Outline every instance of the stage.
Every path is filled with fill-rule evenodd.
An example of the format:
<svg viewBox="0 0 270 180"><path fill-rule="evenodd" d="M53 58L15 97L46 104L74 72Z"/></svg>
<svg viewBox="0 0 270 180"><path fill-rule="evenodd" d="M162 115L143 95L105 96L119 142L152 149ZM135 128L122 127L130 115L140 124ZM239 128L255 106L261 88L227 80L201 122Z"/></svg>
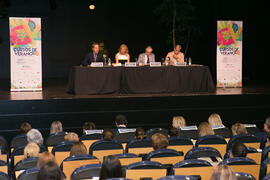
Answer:
<svg viewBox="0 0 270 180"><path fill-rule="evenodd" d="M270 84L263 83L251 83L246 85L242 88L218 88L213 92L179 93L153 94L115 94L93 95L76 95L67 93L67 80L48 79L43 82L43 92L9 92L9 82L5 80L1 80L0 93L0 119L1 123L0 130L0 135L4 136L9 140L16 135L19 127L22 122L27 121L35 128L41 129L42 133L47 137L50 123L55 120L61 120L66 131L74 131L81 135L81 125L86 121L92 121L96 124L98 128L114 128L114 117L121 112L127 116L129 123L129 127L143 127L146 129L153 127L161 127L168 128L171 124L171 120L174 115L183 115L186 119L188 125L198 124L203 121L207 121L208 116L213 112L220 113L225 125L229 127L236 122L260 124L261 129L266 117L270 115Z"/></svg>

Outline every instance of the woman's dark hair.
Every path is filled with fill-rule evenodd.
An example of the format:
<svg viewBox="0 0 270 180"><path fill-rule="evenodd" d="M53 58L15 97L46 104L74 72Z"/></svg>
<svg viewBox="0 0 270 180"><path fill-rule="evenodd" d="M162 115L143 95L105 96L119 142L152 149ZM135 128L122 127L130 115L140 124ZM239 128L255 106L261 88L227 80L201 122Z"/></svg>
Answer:
<svg viewBox="0 0 270 180"><path fill-rule="evenodd" d="M48 162L41 167L39 172L38 172L36 180L62 180L64 179L62 175L61 169L59 167L55 162L51 161Z"/></svg>
<svg viewBox="0 0 270 180"><path fill-rule="evenodd" d="M83 129L86 130L95 130L96 129L96 125L92 122L85 122L83 125Z"/></svg>
<svg viewBox="0 0 270 180"><path fill-rule="evenodd" d="M102 180L110 178L119 178L123 177L121 164L118 158L112 155L109 155L104 157L100 173L100 178L98 179Z"/></svg>
<svg viewBox="0 0 270 180"><path fill-rule="evenodd" d="M172 127L172 128L169 129L168 134L170 137L177 136L179 136L179 132L177 128Z"/></svg>
<svg viewBox="0 0 270 180"><path fill-rule="evenodd" d="M110 129L105 129L103 132L103 139L105 140L109 140L107 141L113 140L114 136L114 132Z"/></svg>
<svg viewBox="0 0 270 180"><path fill-rule="evenodd" d="M232 147L231 152L234 158L235 157L246 157L247 153L247 148L243 143L239 142L234 142L236 143L233 143Z"/></svg>
<svg viewBox="0 0 270 180"><path fill-rule="evenodd" d="M32 129L31 125L29 123L25 122L23 122L20 127L20 134L25 134Z"/></svg>
<svg viewBox="0 0 270 180"><path fill-rule="evenodd" d="M135 135L136 139L140 139L141 140L146 138L146 133L144 129L139 127L140 128L136 128L136 130Z"/></svg>

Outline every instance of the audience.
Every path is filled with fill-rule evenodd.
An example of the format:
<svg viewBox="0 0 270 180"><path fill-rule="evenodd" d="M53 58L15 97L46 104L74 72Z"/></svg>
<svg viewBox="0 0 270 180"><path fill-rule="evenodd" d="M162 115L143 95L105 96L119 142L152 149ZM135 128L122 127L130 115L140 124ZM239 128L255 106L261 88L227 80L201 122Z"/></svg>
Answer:
<svg viewBox="0 0 270 180"><path fill-rule="evenodd" d="M200 124L198 128L199 133L199 137L201 137L209 135L213 135L215 134L212 128L208 122L204 122L200 123Z"/></svg>
<svg viewBox="0 0 270 180"><path fill-rule="evenodd" d="M99 180L102 180L110 178L122 178L123 176L121 164L118 158L112 155L109 155L104 157L101 169L100 174Z"/></svg>
<svg viewBox="0 0 270 180"><path fill-rule="evenodd" d="M152 146L154 150L162 149L166 149L169 143L168 140L168 138L164 135L160 133L154 133L156 134L152 135Z"/></svg>
<svg viewBox="0 0 270 180"><path fill-rule="evenodd" d="M38 144L38 145L42 145L43 143L43 139L42 135L39 130L35 129L30 129L32 130L28 131L27 135L27 139L28 143L32 142Z"/></svg>
<svg viewBox="0 0 270 180"><path fill-rule="evenodd" d="M232 133L233 136L243 134L247 134L248 133L246 128L243 124L239 123L234 123L236 124L232 125L231 129Z"/></svg>
<svg viewBox="0 0 270 180"><path fill-rule="evenodd" d="M51 161L48 162L42 166L41 166L40 170L37 175L36 180L62 180L64 179L62 173L61 169L60 168L55 162Z"/></svg>
<svg viewBox="0 0 270 180"><path fill-rule="evenodd" d="M135 137L137 139L138 139L142 140L146 138L146 133L144 129L142 128L136 128Z"/></svg>
<svg viewBox="0 0 270 180"><path fill-rule="evenodd" d="M39 157L39 159L37 163L37 166L40 168L41 167L48 162L55 162L55 158L53 154L49 152L46 151L46 152L41 153Z"/></svg>
<svg viewBox="0 0 270 180"><path fill-rule="evenodd" d="M247 148L243 143L239 142L234 142L236 143L233 143L230 153L229 157L231 158L236 157L246 157L247 153Z"/></svg>
<svg viewBox="0 0 270 180"><path fill-rule="evenodd" d="M25 134L32 129L32 126L28 123L27 122L23 122L20 127L20 131L19 129L20 134Z"/></svg>
<svg viewBox="0 0 270 180"><path fill-rule="evenodd" d="M86 155L87 153L87 149L86 147L82 142L78 141L79 142L75 142L72 146L70 153L70 156L77 155Z"/></svg>
<svg viewBox="0 0 270 180"><path fill-rule="evenodd" d="M211 127L223 125L220 115L216 113L214 113L210 115L208 119L208 123L209 123Z"/></svg>
<svg viewBox="0 0 270 180"><path fill-rule="evenodd" d="M174 116L172 122L172 127L177 128L175 129L180 129L181 127L185 127L186 126L186 122L183 116Z"/></svg>
<svg viewBox="0 0 270 180"><path fill-rule="evenodd" d="M96 130L97 129L95 124L92 122L85 122L83 125L82 129L83 133L84 134L85 134L86 130Z"/></svg>
<svg viewBox="0 0 270 180"><path fill-rule="evenodd" d="M50 130L50 134L55 134L56 133L63 132L63 130L62 123L59 121L53 121L51 124Z"/></svg>
<svg viewBox="0 0 270 180"><path fill-rule="evenodd" d="M180 134L178 129L173 127L169 129L168 133L168 137L173 137L181 135Z"/></svg>
<svg viewBox="0 0 270 180"><path fill-rule="evenodd" d="M113 140L114 138L114 132L110 129L106 129L104 130L102 136L103 134L103 139L109 141Z"/></svg>
<svg viewBox="0 0 270 180"><path fill-rule="evenodd" d="M234 172L232 170L229 166L225 165L219 165L221 166L216 166L214 170L210 179L211 180L237 180L237 179Z"/></svg>
<svg viewBox="0 0 270 180"><path fill-rule="evenodd" d="M77 134L73 132L70 132L64 136L64 140L66 141L75 142L79 141L79 137L78 134Z"/></svg>
<svg viewBox="0 0 270 180"><path fill-rule="evenodd" d="M261 143L264 144L266 142L267 138L267 133L270 132L270 117L267 117L265 121L263 131L256 134L256 136ZM264 147L263 145L262 147Z"/></svg>
<svg viewBox="0 0 270 180"><path fill-rule="evenodd" d="M128 123L126 116L125 116L121 114L120 114L116 116L115 119L115 123L118 129L119 128L126 128Z"/></svg>
<svg viewBox="0 0 270 180"><path fill-rule="evenodd" d="M24 151L24 156L25 160L26 158L35 157L39 157L40 147L35 143L29 143L25 146Z"/></svg>

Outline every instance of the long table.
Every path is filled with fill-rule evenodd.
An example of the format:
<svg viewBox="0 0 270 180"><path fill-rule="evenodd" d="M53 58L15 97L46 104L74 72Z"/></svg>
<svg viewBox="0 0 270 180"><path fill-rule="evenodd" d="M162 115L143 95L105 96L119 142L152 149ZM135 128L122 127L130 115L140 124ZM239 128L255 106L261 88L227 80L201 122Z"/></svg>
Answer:
<svg viewBox="0 0 270 180"><path fill-rule="evenodd" d="M211 92L215 90L211 74L207 66L197 65L190 66L171 66L151 67L147 66L139 67L89 67L73 66L70 72L68 86L68 92L76 94L97 94L130 93L170 93L193 92Z"/></svg>

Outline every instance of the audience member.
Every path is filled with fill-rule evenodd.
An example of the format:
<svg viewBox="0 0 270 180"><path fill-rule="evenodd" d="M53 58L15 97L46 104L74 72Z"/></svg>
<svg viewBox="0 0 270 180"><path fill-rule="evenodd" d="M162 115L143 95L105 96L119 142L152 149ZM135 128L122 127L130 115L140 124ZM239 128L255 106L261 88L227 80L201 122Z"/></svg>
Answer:
<svg viewBox="0 0 270 180"><path fill-rule="evenodd" d="M109 141L113 140L114 138L114 132L110 129L106 129L104 130L102 136L103 134L103 139Z"/></svg>
<svg viewBox="0 0 270 180"><path fill-rule="evenodd" d="M214 113L210 115L208 119L208 123L209 123L211 127L216 126L218 126L223 125L220 115L216 113Z"/></svg>
<svg viewBox="0 0 270 180"><path fill-rule="evenodd" d="M55 158L53 154L49 152L45 151L46 152L41 153L39 157L39 159L37 163L37 166L40 168L41 167L48 162L55 162Z"/></svg>
<svg viewBox="0 0 270 180"><path fill-rule="evenodd" d="M262 145L266 142L267 138L265 137L267 137L267 133L270 132L270 117L267 117L265 121L263 131L260 132L256 134L256 136L261 143ZM265 147L263 146L262 146L263 148Z"/></svg>
<svg viewBox="0 0 270 180"><path fill-rule="evenodd" d="M116 116L115 119L115 123L118 129L119 128L126 128L128 123L126 116L125 116L121 114L120 114Z"/></svg>
<svg viewBox="0 0 270 180"><path fill-rule="evenodd" d="M24 158L37 157L39 157L40 148L39 147L36 143L29 143L25 146L24 151Z"/></svg>
<svg viewBox="0 0 270 180"><path fill-rule="evenodd" d="M70 153L70 156L77 155L86 155L87 153L87 149L86 147L82 142L78 141L79 142L75 142L72 146Z"/></svg>
<svg viewBox="0 0 270 180"><path fill-rule="evenodd" d="M236 124L232 125L231 129L232 133L233 136L243 134L247 134L248 133L245 126L243 124L239 123L234 123Z"/></svg>
<svg viewBox="0 0 270 180"><path fill-rule="evenodd" d="M32 127L29 123L25 122L23 122L20 127L20 132L19 130L20 134L25 134L32 129Z"/></svg>
<svg viewBox="0 0 270 180"><path fill-rule="evenodd" d="M182 127L185 127L186 126L186 122L183 116L174 116L172 122L172 127L179 129Z"/></svg>
<svg viewBox="0 0 270 180"><path fill-rule="evenodd" d="M42 166L41 166L40 170L37 175L36 180L62 180L64 179L62 173L61 169L60 168L55 162L51 161L48 162Z"/></svg>
<svg viewBox="0 0 270 180"><path fill-rule="evenodd" d="M270 132L268 132L266 138L265 147L268 147L270 144Z"/></svg>
<svg viewBox="0 0 270 180"><path fill-rule="evenodd" d="M96 130L96 125L92 122L85 122L83 125L82 131L83 129L83 134L85 134L86 130Z"/></svg>
<svg viewBox="0 0 270 180"><path fill-rule="evenodd" d="M154 133L156 134L152 135L152 146L154 150L162 149L166 149L169 143L168 140L168 138L164 135L160 133Z"/></svg>
<svg viewBox="0 0 270 180"><path fill-rule="evenodd" d="M66 141L75 142L79 141L79 137L78 134L77 134L73 132L70 132L64 136L64 140Z"/></svg>
<svg viewBox="0 0 270 180"><path fill-rule="evenodd" d="M43 139L42 135L39 130L35 129L30 129L32 130L28 131L27 136L27 140L29 143L32 142L37 143L35 144L42 145L43 143Z"/></svg>
<svg viewBox="0 0 270 180"><path fill-rule="evenodd" d="M211 180L237 180L237 179L234 172L232 170L229 166L225 165L219 165L221 166L216 166L214 170L210 179Z"/></svg>
<svg viewBox="0 0 270 180"><path fill-rule="evenodd" d="M50 130L50 134L55 134L56 133L63 132L63 130L62 123L59 121L53 121L51 124Z"/></svg>
<svg viewBox="0 0 270 180"><path fill-rule="evenodd" d="M212 129L212 128L208 122L204 122L200 123L200 124L198 128L199 133L199 137L210 135L214 135L215 134L213 130Z"/></svg>
<svg viewBox="0 0 270 180"><path fill-rule="evenodd" d="M100 174L99 180L102 180L110 178L122 178L123 176L121 164L118 158L112 155L109 155L104 157L101 169Z"/></svg>
<svg viewBox="0 0 270 180"><path fill-rule="evenodd" d="M168 133L168 137L173 137L181 135L180 134L178 129L173 127L169 129Z"/></svg>
<svg viewBox="0 0 270 180"><path fill-rule="evenodd" d="M146 133L144 129L142 128L136 128L135 137L136 139L140 139L141 140L146 138Z"/></svg>
<svg viewBox="0 0 270 180"><path fill-rule="evenodd" d="M240 142L236 142L232 144L232 146L229 157L231 158L236 157L246 157L247 153L247 147L242 143Z"/></svg>

